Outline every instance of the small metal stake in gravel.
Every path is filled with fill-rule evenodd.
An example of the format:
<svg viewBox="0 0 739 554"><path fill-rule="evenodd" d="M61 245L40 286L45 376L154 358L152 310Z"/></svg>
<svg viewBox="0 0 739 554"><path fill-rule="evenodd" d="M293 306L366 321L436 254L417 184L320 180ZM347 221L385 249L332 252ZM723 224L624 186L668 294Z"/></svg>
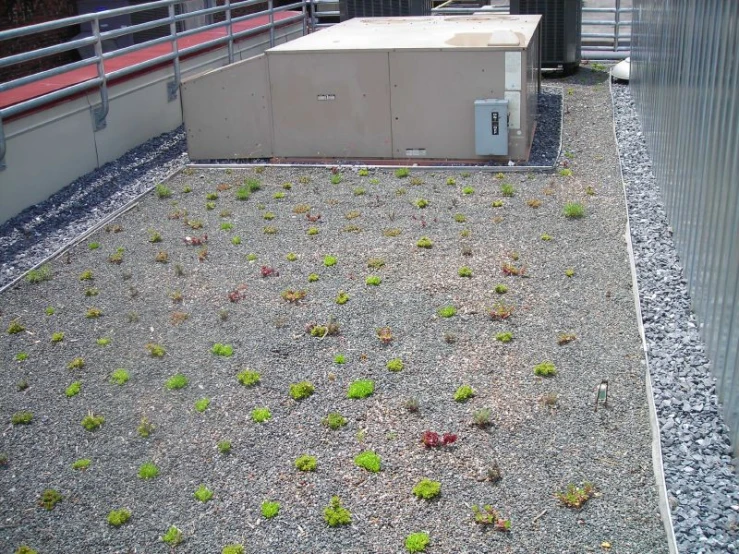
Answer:
<svg viewBox="0 0 739 554"><path fill-rule="evenodd" d="M598 404L601 400L603 402L603 406L607 408L608 390L608 380L603 380L597 388L595 403L595 407L594 411L597 412Z"/></svg>

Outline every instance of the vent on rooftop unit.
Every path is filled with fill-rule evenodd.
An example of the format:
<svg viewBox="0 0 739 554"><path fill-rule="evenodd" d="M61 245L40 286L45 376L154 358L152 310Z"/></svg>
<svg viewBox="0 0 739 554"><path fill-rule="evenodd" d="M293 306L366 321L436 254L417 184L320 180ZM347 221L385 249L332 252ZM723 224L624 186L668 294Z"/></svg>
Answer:
<svg viewBox="0 0 739 554"><path fill-rule="evenodd" d="M356 17L382 17L405 16L418 16L431 15L432 4L431 0L340 0L340 14L341 22Z"/></svg>
<svg viewBox="0 0 739 554"><path fill-rule="evenodd" d="M541 63L542 67L561 67L567 75L577 70L582 57L581 47L582 5L582 0L510 0L510 14L543 15L541 29L542 53Z"/></svg>

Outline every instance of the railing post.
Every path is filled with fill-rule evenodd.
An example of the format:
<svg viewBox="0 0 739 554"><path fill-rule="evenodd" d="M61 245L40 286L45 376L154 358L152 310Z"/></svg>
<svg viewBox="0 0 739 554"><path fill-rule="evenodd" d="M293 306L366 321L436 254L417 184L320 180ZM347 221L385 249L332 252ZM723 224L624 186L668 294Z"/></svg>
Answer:
<svg viewBox="0 0 739 554"><path fill-rule="evenodd" d="M227 34L229 38L228 43L228 64L233 63L234 59L234 49L233 32L231 18L232 20L231 13L230 0L225 0L226 14Z"/></svg>
<svg viewBox="0 0 739 554"><path fill-rule="evenodd" d="M170 28L171 44L174 55L173 63L174 71L174 80L167 83L168 102L171 102L177 99L181 77L180 70L180 63L177 36L177 27L175 19L175 6L174 2L169 4L168 8L168 12L170 23Z"/></svg>
<svg viewBox="0 0 739 554"><path fill-rule="evenodd" d="M620 7L621 1L617 0L615 2L615 14L614 37L614 52L618 51L620 44Z"/></svg>
<svg viewBox="0 0 739 554"><path fill-rule="evenodd" d="M307 19L306 0L301 0L301 11L303 16L302 25L303 29L302 30L303 37L307 34L307 30L308 26L307 23Z"/></svg>
<svg viewBox="0 0 739 554"><path fill-rule="evenodd" d="M100 33L99 16L91 21L93 33L96 39L94 46L98 76L101 80L100 89L101 103L100 107L92 109L93 123L94 132L106 128L106 119L109 109L107 82L104 66L102 42Z"/></svg>
<svg viewBox="0 0 739 554"><path fill-rule="evenodd" d="M316 5L314 0L310 0L310 6L311 28L311 32L315 32L317 23L316 18Z"/></svg>
<svg viewBox="0 0 739 554"><path fill-rule="evenodd" d="M270 47L274 47L275 43L274 15L274 9L273 0L268 0L268 7L269 27L269 31Z"/></svg>

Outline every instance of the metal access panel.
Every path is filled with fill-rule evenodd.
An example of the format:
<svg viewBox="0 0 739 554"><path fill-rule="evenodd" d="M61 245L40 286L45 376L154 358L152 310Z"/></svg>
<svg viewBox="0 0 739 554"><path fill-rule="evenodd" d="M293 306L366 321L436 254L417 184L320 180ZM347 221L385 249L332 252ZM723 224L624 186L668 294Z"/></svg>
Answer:
<svg viewBox="0 0 739 554"><path fill-rule="evenodd" d="M467 51L461 52L398 51L390 53L390 69L392 100L391 107L394 151L392 157L471 159L475 158L474 115L471 107L477 98L505 97L505 73L504 52ZM430 82L439 85L429 86Z"/></svg>
<svg viewBox="0 0 739 554"><path fill-rule="evenodd" d="M267 53L270 77L275 155L279 157L348 158L392 158L390 112L390 89L387 56L385 52L298 52L282 53L274 49Z"/></svg>
<svg viewBox="0 0 739 554"><path fill-rule="evenodd" d="M272 157L273 151L271 105L266 57L263 54L197 75L182 82L181 97L187 137L188 154L191 159L238 159Z"/></svg>
<svg viewBox="0 0 739 554"><path fill-rule="evenodd" d="M482 156L493 155L504 156L508 155L508 99L485 99L474 101L475 131L475 148L476 154Z"/></svg>

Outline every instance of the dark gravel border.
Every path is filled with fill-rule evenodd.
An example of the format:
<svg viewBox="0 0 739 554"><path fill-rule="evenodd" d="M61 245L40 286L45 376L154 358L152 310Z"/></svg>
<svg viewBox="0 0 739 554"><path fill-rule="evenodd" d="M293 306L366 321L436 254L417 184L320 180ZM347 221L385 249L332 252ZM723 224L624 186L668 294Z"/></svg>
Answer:
<svg viewBox="0 0 739 554"><path fill-rule="evenodd" d="M0 226L0 287L7 285L20 275L56 252L130 201L165 179L171 172L184 166L187 161L184 126L152 139L131 150L121 157L77 179L69 185L46 200L25 210Z"/></svg>

